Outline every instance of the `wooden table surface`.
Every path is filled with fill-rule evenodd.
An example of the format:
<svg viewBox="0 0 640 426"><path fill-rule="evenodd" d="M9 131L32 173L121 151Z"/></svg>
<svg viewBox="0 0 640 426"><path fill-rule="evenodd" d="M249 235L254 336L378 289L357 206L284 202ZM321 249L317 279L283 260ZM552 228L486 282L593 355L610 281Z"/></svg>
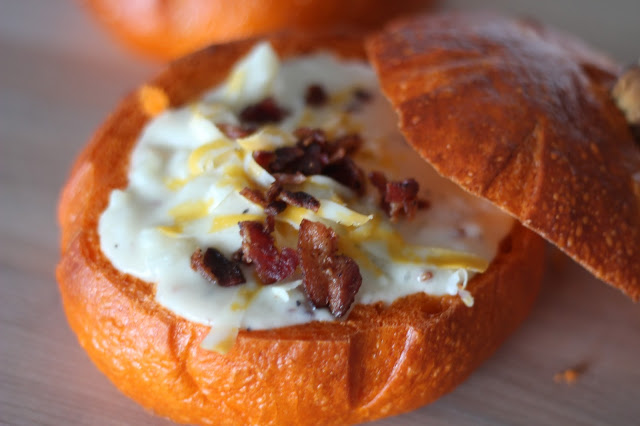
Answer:
<svg viewBox="0 0 640 426"><path fill-rule="evenodd" d="M55 213L57 197L75 155L121 96L159 69L158 65L145 62L118 48L75 2L60 0L0 0L0 314L0 423L32 425L91 424L169 425L167 421L153 417L119 393L96 369L78 345L64 318L53 270L59 256ZM453 392L432 405L406 415L381 421L379 425L457 424L466 425L489 424L608 424L625 425L640 424L640 309L616 290L607 287L570 261L549 268L541 297L527 323L487 362ZM561 0L485 1L483 6L537 17L580 35L625 63L640 57L640 0L595 1ZM573 386L553 382L556 372L578 365L587 368ZM466 7L474 1L449 1L446 7Z"/></svg>

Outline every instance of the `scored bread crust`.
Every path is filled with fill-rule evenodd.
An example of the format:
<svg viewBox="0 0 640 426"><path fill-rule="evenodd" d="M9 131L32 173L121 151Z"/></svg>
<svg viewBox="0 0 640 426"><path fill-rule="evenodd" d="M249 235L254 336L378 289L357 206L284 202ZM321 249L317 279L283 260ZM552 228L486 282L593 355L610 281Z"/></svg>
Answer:
<svg viewBox="0 0 640 426"><path fill-rule="evenodd" d="M209 328L180 318L155 302L153 285L116 270L100 250L97 223L113 189L126 187L129 156L147 119L134 92L123 101L78 158L60 200L59 219L62 229L62 258L56 273L69 323L93 361L125 394L158 414L183 423L220 424L346 424L367 421L412 410L438 398L464 380L521 323L530 310L539 290L543 266L543 242L538 236L516 223L501 245L499 252L487 271L473 277L468 286L476 302L470 309L457 297L432 297L421 293L399 299L390 305L356 305L344 321L306 324L264 331L241 331L231 351L224 355L199 348ZM222 81L233 64L246 53L255 42L251 40L212 47L172 64L151 83L167 92L172 106L181 106ZM366 60L361 37L343 34L311 37L283 35L269 38L276 51L284 58L325 48L342 57Z"/></svg>
<svg viewBox="0 0 640 426"><path fill-rule="evenodd" d="M640 298L640 149L623 114L615 105L610 93L620 71L618 66L577 40L525 19L516 20L489 14L452 13L414 18L396 22L369 40L367 47L371 62L378 72L383 90L396 109L405 138L437 171L473 194L486 198L513 215L522 223L556 245L598 277L621 290L636 302Z"/></svg>

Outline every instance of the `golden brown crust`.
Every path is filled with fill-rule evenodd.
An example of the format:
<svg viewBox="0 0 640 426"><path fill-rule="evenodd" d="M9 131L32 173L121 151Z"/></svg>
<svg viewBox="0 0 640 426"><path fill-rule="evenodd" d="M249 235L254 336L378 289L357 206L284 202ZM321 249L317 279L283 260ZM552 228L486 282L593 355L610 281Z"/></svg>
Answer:
<svg viewBox="0 0 640 426"><path fill-rule="evenodd" d="M472 193L487 198L556 245L600 278L620 289L636 302L640 297L640 151L622 114L610 99L610 91L619 70L616 66L577 41L526 20L513 20L490 15L451 14L419 18L396 23L368 43L368 51L381 79L383 90L399 112L403 133L412 146L442 174Z"/></svg>
<svg viewBox="0 0 640 426"><path fill-rule="evenodd" d="M111 189L125 187L129 156L139 132L147 120L134 93L122 103L78 159L61 199L59 212L62 229L62 259L56 271L65 309L74 332L95 363L124 393L157 413L183 423L242 424L341 424L361 422L408 411L425 404L451 390L474 370L526 316L537 295L542 272L542 239L516 224L487 273L474 277L468 285L475 299L474 308L468 308L456 297L435 298L420 294L402 298L386 308L382 305L356 306L345 322L316 323L265 331L240 332L235 345L227 355L202 350L199 345L208 328L180 318L155 303L151 284L116 271L100 251L96 222L108 201ZM222 80L230 66L253 45L252 40L211 48L176 63L150 84L165 89L173 106L181 105ZM312 38L273 37L274 48L284 57L326 47L347 58L364 58L361 39L342 35Z"/></svg>

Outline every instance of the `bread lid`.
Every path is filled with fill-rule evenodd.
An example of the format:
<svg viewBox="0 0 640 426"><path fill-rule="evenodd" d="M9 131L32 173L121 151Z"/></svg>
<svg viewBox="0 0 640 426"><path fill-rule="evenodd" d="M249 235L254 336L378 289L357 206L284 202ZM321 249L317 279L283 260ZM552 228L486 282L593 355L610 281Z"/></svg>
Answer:
<svg viewBox="0 0 640 426"><path fill-rule="evenodd" d="M628 123L609 95L620 69L606 58L570 37L526 20L510 19L488 14L447 14L419 17L397 22L368 40L367 48L370 60L377 70L383 90L399 115L400 126L409 144L440 173L471 193L486 198L561 249L598 277L621 290L636 302L640 299L640 147L634 141Z"/></svg>

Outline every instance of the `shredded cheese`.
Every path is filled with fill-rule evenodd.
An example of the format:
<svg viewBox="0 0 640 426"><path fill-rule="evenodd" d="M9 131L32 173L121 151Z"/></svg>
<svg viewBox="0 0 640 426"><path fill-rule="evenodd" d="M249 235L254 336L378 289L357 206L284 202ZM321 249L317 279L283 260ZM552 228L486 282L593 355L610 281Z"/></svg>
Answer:
<svg viewBox="0 0 640 426"><path fill-rule="evenodd" d="M260 221L264 220L265 215L247 214L236 214L232 215L228 215L218 216L214 217L211 228L209 232L218 232L236 225L240 222L245 221Z"/></svg>

